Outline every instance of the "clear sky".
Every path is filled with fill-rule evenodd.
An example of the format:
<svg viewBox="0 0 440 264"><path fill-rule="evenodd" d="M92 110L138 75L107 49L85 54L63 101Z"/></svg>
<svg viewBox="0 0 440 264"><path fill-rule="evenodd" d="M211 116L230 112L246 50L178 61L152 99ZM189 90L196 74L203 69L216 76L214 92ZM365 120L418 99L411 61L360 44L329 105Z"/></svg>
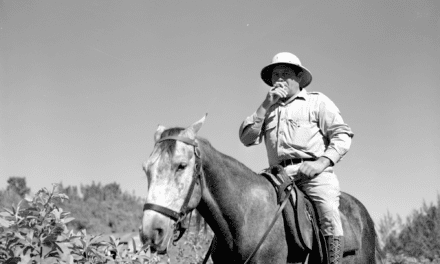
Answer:
<svg viewBox="0 0 440 264"><path fill-rule="evenodd" d="M314 76L308 91L320 91L332 99L355 134L350 152L335 168L343 190L355 196L364 203L376 222L388 212L405 217L424 203L436 202L440 187L440 1L418 1L156 1L28 1L0 0L0 189L5 188L9 176L25 176L32 192L59 182L68 185L117 182L125 190L142 197L146 180L141 166L152 150L154 132L159 124L167 126L188 126L208 113L207 119L200 132L216 149L237 159L257 172L268 166L264 145L247 148L240 143L238 136L239 126L243 119L255 111L266 95L268 88L259 77L261 69L268 64L276 53L286 51L296 54Z"/></svg>

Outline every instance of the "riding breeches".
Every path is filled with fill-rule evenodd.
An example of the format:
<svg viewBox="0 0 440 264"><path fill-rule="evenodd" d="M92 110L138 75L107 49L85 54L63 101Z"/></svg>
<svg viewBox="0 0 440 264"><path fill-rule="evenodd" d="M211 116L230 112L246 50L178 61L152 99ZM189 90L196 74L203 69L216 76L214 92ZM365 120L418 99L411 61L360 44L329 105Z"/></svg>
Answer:
<svg viewBox="0 0 440 264"><path fill-rule="evenodd" d="M340 192L339 182L337 176L333 173L333 169L330 167L316 177L311 179L299 179L296 183L299 189L300 189L312 199L317 209L320 221L320 228L325 236L333 235L334 236L343 236L343 232L341 219L339 210ZM292 170L287 169L286 172L291 175Z"/></svg>

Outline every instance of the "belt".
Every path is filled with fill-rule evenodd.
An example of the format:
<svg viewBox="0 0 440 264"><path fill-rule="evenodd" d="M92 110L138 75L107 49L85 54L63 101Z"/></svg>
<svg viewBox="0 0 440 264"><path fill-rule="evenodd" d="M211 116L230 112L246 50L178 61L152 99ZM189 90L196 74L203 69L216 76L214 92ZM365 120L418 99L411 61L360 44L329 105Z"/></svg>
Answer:
<svg viewBox="0 0 440 264"><path fill-rule="evenodd" d="M282 166L282 167L286 167L290 165L293 165L304 162L305 161L314 161L317 159L313 158L295 158L291 159L287 159L283 160L278 164Z"/></svg>

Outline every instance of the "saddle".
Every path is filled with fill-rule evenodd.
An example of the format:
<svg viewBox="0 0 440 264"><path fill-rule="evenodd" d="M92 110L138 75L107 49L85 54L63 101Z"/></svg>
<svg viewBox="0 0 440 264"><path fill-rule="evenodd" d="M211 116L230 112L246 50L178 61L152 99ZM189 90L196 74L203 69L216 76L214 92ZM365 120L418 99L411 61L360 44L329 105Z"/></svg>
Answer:
<svg viewBox="0 0 440 264"><path fill-rule="evenodd" d="M286 236L289 247L289 252L306 251L313 254L313 260L308 260L312 263L326 263L327 259L327 251L325 239L319 227L319 218L314 204L310 198L297 187L292 179L287 175L282 166L277 165L267 169L259 173L271 182L277 192L277 203L280 204L284 199L288 192L292 192L289 198L289 202L283 210L283 218L286 230ZM341 218L344 232L343 251L343 256L354 255L359 247L360 240L354 235L353 228L347 220L345 215L341 212Z"/></svg>
<svg viewBox="0 0 440 264"><path fill-rule="evenodd" d="M315 207L310 198L297 187L294 182L285 172L283 167L278 165L269 168L260 173L260 174L268 179L274 187L277 192L277 203L280 204L285 198L288 192L291 192L288 203L282 213L286 231L286 237L289 248L288 262L297 262L298 252L314 253L315 258L320 258L316 261L312 261L312 263L325 263L327 254L326 255L325 241L324 237L319 229L318 220L318 215Z"/></svg>

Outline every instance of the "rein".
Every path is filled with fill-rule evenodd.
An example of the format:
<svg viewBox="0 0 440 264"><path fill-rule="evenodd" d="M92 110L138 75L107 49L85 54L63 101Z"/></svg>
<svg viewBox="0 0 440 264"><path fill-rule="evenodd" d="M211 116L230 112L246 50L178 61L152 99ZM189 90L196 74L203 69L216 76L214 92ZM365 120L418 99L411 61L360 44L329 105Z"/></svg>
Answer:
<svg viewBox="0 0 440 264"><path fill-rule="evenodd" d="M293 183L292 181L291 183L286 185L283 189L284 190L288 189L288 191L285 197L280 201L281 203L277 210L277 211L268 228L253 251L248 257L244 263L245 264L249 263L250 261L255 255L259 249L269 233L273 227L287 203L292 192L291 192L289 187L291 187ZM202 263L206 264L213 249L214 237Z"/></svg>
<svg viewBox="0 0 440 264"><path fill-rule="evenodd" d="M149 203L145 203L143 207L143 211L148 210L152 210L162 214L170 218L176 222L174 229L180 232L179 236L172 242L176 243L183 235L185 228L182 228L181 225L182 220L187 216L188 212L188 204L194 190L195 185L197 181L200 177L202 170L201 173L194 173L189 189L188 193L181 208L179 212L177 212L168 208L164 207L160 205ZM165 140L171 140L180 141L186 144L194 146L194 151L196 158L200 158L200 153L197 142L193 140L186 137L174 136L170 136L159 139L156 143L157 144Z"/></svg>
<svg viewBox="0 0 440 264"><path fill-rule="evenodd" d="M289 191L282 202L282 203L279 207L269 227L266 231L262 238L261 237L260 241L252 253L247 259L244 263L245 264L247 264L253 257L261 246L264 241L269 233L273 227L276 221L277 220L288 201L291 194L291 191Z"/></svg>

